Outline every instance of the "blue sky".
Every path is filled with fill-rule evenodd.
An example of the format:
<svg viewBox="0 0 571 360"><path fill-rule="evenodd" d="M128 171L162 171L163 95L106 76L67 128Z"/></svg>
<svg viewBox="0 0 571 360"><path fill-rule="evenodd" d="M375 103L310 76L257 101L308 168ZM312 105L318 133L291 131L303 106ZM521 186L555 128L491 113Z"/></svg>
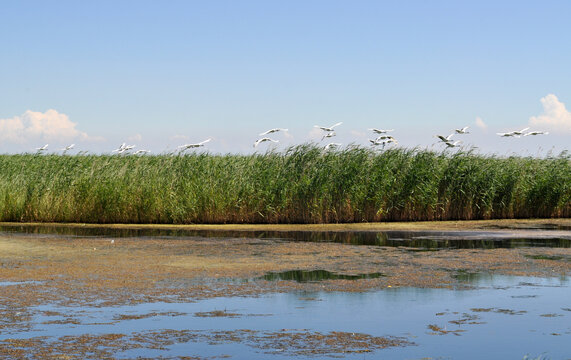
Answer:
<svg viewBox="0 0 571 360"><path fill-rule="evenodd" d="M78 149L106 153L125 141L156 152L212 137L207 146L211 152L251 152L258 133L273 127L289 128L289 134L275 134L279 147L321 139L313 125L330 125L340 122L334 142L368 145L370 127L391 128L402 146L439 147L433 134L447 135L454 128L470 126L471 134L459 137L468 146L475 145L483 152L533 154L569 149L571 134L571 33L570 1L316 1L20 1L2 1L0 14L0 153L29 151L48 142L52 151L73 141ZM504 139L495 133L528 128L549 131L550 135Z"/></svg>

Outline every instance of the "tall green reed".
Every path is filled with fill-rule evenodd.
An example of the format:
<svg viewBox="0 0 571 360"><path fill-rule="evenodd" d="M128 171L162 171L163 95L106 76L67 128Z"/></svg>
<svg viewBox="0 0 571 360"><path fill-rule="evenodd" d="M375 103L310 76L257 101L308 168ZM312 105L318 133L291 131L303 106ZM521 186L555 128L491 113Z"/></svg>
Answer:
<svg viewBox="0 0 571 360"><path fill-rule="evenodd" d="M566 152L554 157L538 158L510 156L480 155L472 151L438 152L416 149L392 149L380 152L360 147L351 147L336 151L327 151L306 143L280 152L274 151L253 155L193 153L177 156L164 155L146 156L79 155L75 156L21 154L17 155L0 155L0 221L84 222L89 223L308 223L513 218L548 217L569 217L571 213L571 158Z"/></svg>

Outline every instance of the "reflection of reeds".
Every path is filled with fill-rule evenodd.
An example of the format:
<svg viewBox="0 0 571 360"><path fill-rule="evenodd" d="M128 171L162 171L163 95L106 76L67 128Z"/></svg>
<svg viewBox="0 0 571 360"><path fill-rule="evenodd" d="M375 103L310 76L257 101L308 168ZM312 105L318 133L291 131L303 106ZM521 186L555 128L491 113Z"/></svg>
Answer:
<svg viewBox="0 0 571 360"><path fill-rule="evenodd" d="M571 157L565 153L555 157L545 158L484 156L470 152L442 153L412 149L392 149L379 153L359 147L327 152L310 145L301 145L282 152L248 155L215 155L202 153L179 156L118 156L96 155L63 156L53 155L40 156L28 154L0 156L0 221L38 221L107 223L294 223L511 218L550 217L571 217Z"/></svg>

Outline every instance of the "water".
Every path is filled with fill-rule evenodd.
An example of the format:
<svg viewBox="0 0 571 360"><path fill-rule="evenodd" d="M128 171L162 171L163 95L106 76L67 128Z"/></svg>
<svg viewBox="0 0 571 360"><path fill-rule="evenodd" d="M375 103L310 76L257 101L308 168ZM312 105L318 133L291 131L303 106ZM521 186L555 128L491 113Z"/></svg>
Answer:
<svg viewBox="0 0 571 360"><path fill-rule="evenodd" d="M568 359L571 355L571 298L570 281L566 278L539 278L483 275L473 275L465 280L478 287L474 290L461 290L398 288L362 293L283 293L252 297L222 297L190 303L148 303L132 306L104 307L61 307L45 305L31 309L35 315L27 332L12 334L0 334L0 339L47 336L53 338L86 334L149 334L167 329L174 331L192 331L189 341L178 341L159 349L137 348L114 353L116 358L131 358L139 356L196 356L209 357L229 355L239 359L296 358L330 358L330 356L298 354L294 350L282 355L260 347L265 344L262 335L283 330L314 333L342 332L401 337L415 344L378 350L371 353L347 354L333 354L346 359L373 359L377 358L412 359L429 358L464 359L499 358L521 359L526 355L538 356L542 354L552 359ZM238 341L225 341L211 345L215 333L221 331L239 331L245 329L256 336L245 336L238 332ZM74 322L60 323L64 318L73 318Z"/></svg>
<svg viewBox="0 0 571 360"><path fill-rule="evenodd" d="M189 302L170 302L167 296L160 298L164 301L125 306L66 306L49 303L27 308L0 308L0 346L8 339L32 339L44 346L67 348L82 341L110 352L102 358L172 357L223 358L228 355L235 359L329 359L333 357L348 359L509 359L522 359L526 356L554 359L571 359L571 281L565 277L544 278L504 276L481 273L460 273L456 279L474 288L459 286L455 289L391 288L366 292L291 292L239 297L220 297ZM455 248L570 247L571 233L562 229L518 229L511 231L453 231L259 232L160 230L3 226L0 231L15 241L20 237L60 238L65 237L135 237L143 241L150 238L186 239L200 237L253 237L283 241L335 242L354 245L401 246L423 251ZM385 275L380 273L340 274L323 270L297 270L284 272L270 272L261 278L243 279L248 282L275 280L298 282L316 282L324 280L365 281ZM335 348L336 334L387 338L402 341L401 345L384 348L349 347L347 352ZM0 292L11 287L35 285L38 281L4 281L0 278ZM532 255L551 260L568 261L568 256ZM306 344L322 352L309 353ZM109 334L122 334L116 340Z"/></svg>
<svg viewBox="0 0 571 360"><path fill-rule="evenodd" d="M174 238L183 240L187 238L244 238L277 239L288 241L331 242L355 245L365 245L399 247L409 247L424 250L455 249L483 249L529 247L548 247L571 248L571 233L567 226L546 223L541 226L534 224L527 228L519 227L510 231L505 229L499 230L478 230L458 231L421 230L407 231L399 230L377 231L260 231L163 229L148 229L89 227L6 225L0 226L0 235L13 235L21 234L50 237L56 235L61 238L63 236L134 238L142 239L149 238Z"/></svg>

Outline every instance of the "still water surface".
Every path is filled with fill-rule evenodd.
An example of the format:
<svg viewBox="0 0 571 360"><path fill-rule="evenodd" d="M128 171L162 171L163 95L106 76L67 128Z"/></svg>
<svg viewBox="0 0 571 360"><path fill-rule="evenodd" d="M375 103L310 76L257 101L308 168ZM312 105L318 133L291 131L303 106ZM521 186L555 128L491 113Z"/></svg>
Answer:
<svg viewBox="0 0 571 360"><path fill-rule="evenodd" d="M296 292L269 294L253 297L221 297L181 303L157 302L128 306L60 306L46 304L32 308L28 327L0 332L0 340L45 337L52 339L87 334L132 334L168 330L189 330L205 336L175 342L160 349L138 348L116 352L116 358L196 356L200 358L219 358L228 355L236 359L330 359L332 355L346 359L522 359L526 356L554 359L571 359L571 284L568 278L543 278L504 276L484 274L462 274L461 280L475 288L451 289L395 288L360 293L344 292ZM180 237L183 241L185 237L240 236L278 238L287 241L323 241L386 246L409 246L432 250L443 248L486 248L531 246L570 247L571 237L568 231L560 231L551 235L540 228L537 233L509 236L502 232L468 232L406 231L322 233L296 232L281 233L189 232L180 233L130 230L88 229L86 234L63 228L54 232L72 236ZM334 332L360 333L381 337L398 337L412 343L401 347L391 347L368 353L310 355L291 352L281 354L270 346L263 348L253 340L209 343L208 336L220 331L244 330L262 333L288 331L329 333ZM336 273L269 273L261 279L244 279L248 281L318 281L322 278L335 279ZM14 235L25 233L40 236L55 233L42 228L1 227L0 231ZM384 275L379 273L355 275L354 279L339 279L355 281ZM25 283L0 282L0 289Z"/></svg>
<svg viewBox="0 0 571 360"><path fill-rule="evenodd" d="M361 293L283 293L252 297L223 297L187 303L148 303L132 306L104 307L62 307L43 305L31 310L37 314L31 321L31 327L27 332L0 334L0 340L43 336L56 337L92 334L122 333L127 334L166 329L177 330L191 330L207 334L221 330L230 331L242 329L269 332L283 329L326 333L334 331L363 333L375 336L390 336L403 337L415 345L384 349L362 354L340 354L345 359L416 359L427 358L464 359L499 358L521 359L526 355L538 356L542 354L552 359L571 359L571 292L569 279L563 278L540 278L480 275L472 275L465 280L478 287L472 290L397 288ZM228 355L240 359L289 358L292 354L284 356L257 347L247 342L234 342L212 345L199 341L189 341L170 345L163 350L137 349L116 353L117 358L193 356L207 357ZM76 319L75 324L57 324L63 315ZM230 316L201 316L222 310ZM305 355L295 358L331 358Z"/></svg>

